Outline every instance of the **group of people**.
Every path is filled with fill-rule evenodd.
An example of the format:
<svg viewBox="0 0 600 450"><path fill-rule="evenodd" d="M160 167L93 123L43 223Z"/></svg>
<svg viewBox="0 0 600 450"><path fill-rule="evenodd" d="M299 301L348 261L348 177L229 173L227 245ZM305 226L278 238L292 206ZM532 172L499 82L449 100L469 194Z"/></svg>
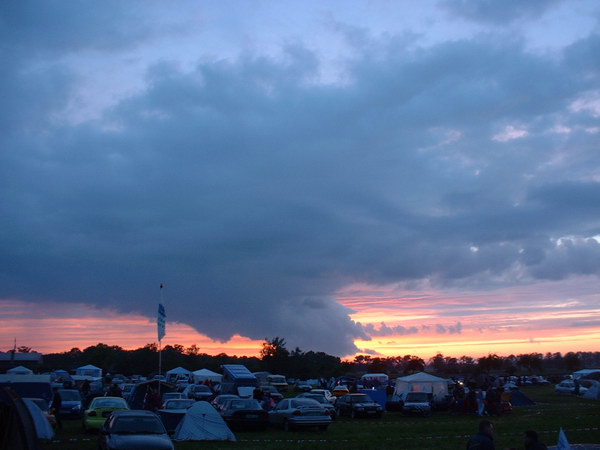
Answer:
<svg viewBox="0 0 600 450"><path fill-rule="evenodd" d="M256 387L253 391L253 398L259 402L261 406L264 410L268 411L272 410L275 406L275 402L268 392L264 392L260 387Z"/></svg>
<svg viewBox="0 0 600 450"><path fill-rule="evenodd" d="M466 447L467 450L495 450L494 431L494 426L492 422L488 420L484 420L479 423L478 433L472 436L469 440ZM546 445L539 440L538 432L531 430L525 431L524 442L525 450L547 450Z"/></svg>
<svg viewBox="0 0 600 450"><path fill-rule="evenodd" d="M509 400L503 399L504 389L489 386L487 389L470 389L468 393L465 393L464 389L456 389L453 396L452 405L452 410L456 413L461 413L476 414L480 416L488 415L491 416L499 416L508 410L510 406Z"/></svg>

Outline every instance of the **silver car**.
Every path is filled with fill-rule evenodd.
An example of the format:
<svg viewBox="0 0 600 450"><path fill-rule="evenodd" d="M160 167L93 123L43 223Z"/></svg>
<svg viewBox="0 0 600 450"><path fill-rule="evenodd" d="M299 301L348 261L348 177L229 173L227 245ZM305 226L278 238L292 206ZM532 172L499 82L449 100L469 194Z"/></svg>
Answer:
<svg viewBox="0 0 600 450"><path fill-rule="evenodd" d="M279 402L273 410L269 412L269 422L274 425L283 427L286 432L297 428L306 427L317 427L320 431L325 431L331 422L331 419L324 408L315 400L304 398L294 398L290 399L284 399Z"/></svg>

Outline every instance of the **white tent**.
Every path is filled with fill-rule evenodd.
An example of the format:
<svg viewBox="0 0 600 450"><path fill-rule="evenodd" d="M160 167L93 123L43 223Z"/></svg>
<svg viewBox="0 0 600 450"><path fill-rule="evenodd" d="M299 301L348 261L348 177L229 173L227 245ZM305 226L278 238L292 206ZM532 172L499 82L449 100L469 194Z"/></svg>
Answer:
<svg viewBox="0 0 600 450"><path fill-rule="evenodd" d="M448 394L448 380L428 374L424 372L420 372L404 377L398 378L396 381L396 385L394 395L399 396L405 392L425 392L433 394L434 399L442 398L444 396Z"/></svg>
<svg viewBox="0 0 600 450"><path fill-rule="evenodd" d="M179 441L188 440L194 441L207 440L211 441L220 440L225 440L236 441L235 436L228 427L221 416L208 402L202 401L196 401L193 406L189 408L176 429L174 439Z"/></svg>
<svg viewBox="0 0 600 450"><path fill-rule="evenodd" d="M90 364L90 365L83 366L76 369L76 373L75 375L81 376L102 377L102 369Z"/></svg>
<svg viewBox="0 0 600 450"><path fill-rule="evenodd" d="M29 375L33 374L33 371L25 367L21 366L17 366L6 371L7 374L24 375Z"/></svg>
<svg viewBox="0 0 600 450"><path fill-rule="evenodd" d="M201 383L206 380L208 380L219 383L222 381L223 375L219 374L207 369L201 369L193 372L194 383Z"/></svg>
<svg viewBox="0 0 600 450"><path fill-rule="evenodd" d="M33 421L38 439L45 440L50 440L54 438L54 431L48 420L40 408L29 398L24 398L23 400L28 409Z"/></svg>
<svg viewBox="0 0 600 450"><path fill-rule="evenodd" d="M599 399L600 399L600 382L596 380L586 380L589 384L589 386L587 390L583 395L584 398Z"/></svg>
<svg viewBox="0 0 600 450"><path fill-rule="evenodd" d="M167 381L171 381L171 382L179 378L183 378L187 379L192 373L192 372L182 367L177 367L166 372L166 377Z"/></svg>

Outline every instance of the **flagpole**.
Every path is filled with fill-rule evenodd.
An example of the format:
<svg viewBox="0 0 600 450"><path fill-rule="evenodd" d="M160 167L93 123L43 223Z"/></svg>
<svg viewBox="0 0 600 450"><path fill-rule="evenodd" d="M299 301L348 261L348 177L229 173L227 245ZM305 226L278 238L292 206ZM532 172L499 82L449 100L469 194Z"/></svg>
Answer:
<svg viewBox="0 0 600 450"><path fill-rule="evenodd" d="M160 295L159 314L160 317L161 308L163 316L162 319L163 320L162 325L162 330L159 326L158 337L158 342L159 346L158 351L159 355L159 365L158 372L159 376L158 391L160 397L161 384L161 380L160 378L162 374L162 348L161 341L164 334L164 325L165 327L164 320L165 320L164 315L164 305L163 290L164 284L160 282ZM159 317L159 321L161 318Z"/></svg>

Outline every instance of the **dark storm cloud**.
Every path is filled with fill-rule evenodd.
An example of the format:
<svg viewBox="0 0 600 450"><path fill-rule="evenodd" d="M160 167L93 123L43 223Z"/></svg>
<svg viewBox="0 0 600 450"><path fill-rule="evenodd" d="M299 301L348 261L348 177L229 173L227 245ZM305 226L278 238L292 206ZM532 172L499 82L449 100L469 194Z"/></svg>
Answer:
<svg viewBox="0 0 600 450"><path fill-rule="evenodd" d="M499 25L506 24L524 18L535 18L543 14L546 10L562 1L563 0L532 0L528 1L512 0L443 0L438 3L445 9L457 15L469 20L478 21Z"/></svg>
<svg viewBox="0 0 600 450"><path fill-rule="evenodd" d="M72 94L74 75L66 66L46 55L69 46L69 52L82 46L110 48L119 40L120 30L86 27L70 18L73 35L84 36L77 48L70 46L73 37L27 12L5 14L0 40L17 55L17 49L31 48L13 65L0 70L5 105L0 124L6 132L0 137L0 295L34 300L71 300L154 314L158 284L164 281L168 318L187 323L216 340L226 340L236 333L256 339L282 335L291 345L345 355L354 352L353 338L368 338L382 331L350 321L350 310L334 301L336 290L355 281L384 283L428 278L439 283L511 283L521 277L561 278L577 273L598 273L598 245L586 238L556 244L558 237L598 234L600 223L596 213L597 183L593 180L598 135L576 126L581 122L587 127L597 119L586 109L574 113L568 107L594 88L593 79L572 70L565 61L527 53L519 41L507 41L493 36L408 50L396 41L363 43L346 67L347 83L318 83L320 64L317 54L299 44L285 47L280 58L245 54L234 60L200 60L192 71L162 62L148 70L145 89L120 101L97 120L74 124L56 118ZM574 131L563 139L550 139L547 132L559 119L567 116ZM578 60L586 51L568 50L568 58ZM460 333L460 324L443 327L444 332ZM528 130L517 138L510 134L518 125ZM134 39L146 32L143 25L133 29ZM55 35L43 43L49 26ZM36 65L45 44L43 65ZM568 162L558 157L568 150Z"/></svg>

